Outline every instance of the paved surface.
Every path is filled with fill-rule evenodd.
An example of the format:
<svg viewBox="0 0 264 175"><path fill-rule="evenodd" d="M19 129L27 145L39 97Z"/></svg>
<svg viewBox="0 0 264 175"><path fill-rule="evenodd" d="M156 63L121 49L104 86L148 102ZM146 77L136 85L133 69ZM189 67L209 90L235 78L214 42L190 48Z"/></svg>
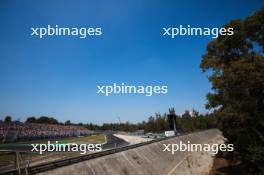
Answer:
<svg viewBox="0 0 264 175"><path fill-rule="evenodd" d="M128 145L129 143L120 138L119 138L115 136L110 132L106 133L105 134L107 143L103 145L103 150L110 149L111 149ZM25 151L29 151L33 148L32 147L30 144L10 144L6 145L1 145L0 149L4 150L8 150ZM54 158L53 159L53 155L57 156L54 154L50 155L45 157L47 158L44 158L37 160L31 162L31 166L32 164L36 165L40 163L42 163L46 161L52 161L52 159L57 160L55 159L60 159L60 157ZM0 162L0 174L3 172L5 172L11 169L14 169L14 163L13 161L8 164L3 165L2 166ZM13 152L8 152L4 154L6 155L10 155L14 156L15 153Z"/></svg>
<svg viewBox="0 0 264 175"><path fill-rule="evenodd" d="M141 136L127 135L119 134L115 134L113 135L119 138L124 140L130 144L135 144L149 141L154 140L149 138L144 138Z"/></svg>
<svg viewBox="0 0 264 175"><path fill-rule="evenodd" d="M176 175L204 175L209 173L213 163L213 155L207 152L186 152L188 151L177 152L173 155L169 152L163 152L163 144L178 144L181 140L184 144L191 140L191 143L207 143L211 145L217 143L223 143L223 138L221 132L218 130L214 129L176 137L147 145L109 155L104 156L63 167L40 173L43 175L70 175L74 174L83 175Z"/></svg>
<svg viewBox="0 0 264 175"><path fill-rule="evenodd" d="M103 149L110 149L114 148L128 145L129 143L122 139L115 136L111 133L106 133L105 136L106 134L107 143L103 145Z"/></svg>
<svg viewBox="0 0 264 175"><path fill-rule="evenodd" d="M106 137L107 141L107 143L103 145L103 149L111 149L117 147L125 146L129 144L129 143L122 139L115 136L110 132L106 132L108 133L104 133ZM30 151L32 148L31 144L26 143L24 144L18 143L15 143L11 144L4 144L0 145L0 150L6 150L23 151Z"/></svg>

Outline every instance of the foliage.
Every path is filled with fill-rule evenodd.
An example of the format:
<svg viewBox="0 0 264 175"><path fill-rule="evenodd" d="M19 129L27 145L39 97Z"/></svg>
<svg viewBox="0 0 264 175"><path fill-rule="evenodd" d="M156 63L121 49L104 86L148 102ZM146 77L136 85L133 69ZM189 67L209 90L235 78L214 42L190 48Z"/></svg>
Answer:
<svg viewBox="0 0 264 175"><path fill-rule="evenodd" d="M235 157L241 160L246 174L264 174L264 169L263 165L264 157L264 76L264 6L261 10L248 17L244 20L234 20L223 27L230 27L234 28L234 35L230 36L220 36L215 40L211 41L207 46L206 52L203 56L202 61L200 65L203 71L210 70L209 82L211 82L213 91L207 95L208 102L205 107L214 110L214 114L217 118L218 123L228 141L234 144L235 150L235 155L240 155Z"/></svg>
<svg viewBox="0 0 264 175"><path fill-rule="evenodd" d="M57 120L54 118L52 117L42 116L38 118L32 117L27 118L26 122L29 123L38 123L53 124L59 124Z"/></svg>
<svg viewBox="0 0 264 175"><path fill-rule="evenodd" d="M6 116L4 120L4 122L12 122L12 117L10 116Z"/></svg>
<svg viewBox="0 0 264 175"><path fill-rule="evenodd" d="M147 121L143 121L139 123L135 124L127 122L125 123L106 123L101 126L97 125L91 123L86 125L86 127L92 130L105 130L120 131L133 132L137 130L143 130L146 132L160 133L164 133L164 131L169 130L169 126L166 113L162 115L158 113L157 112L154 116L150 116ZM207 114L206 115L200 114L196 110L193 116L189 115L189 117L186 117L187 114L185 113L182 115L177 116L176 122L177 130L181 132L189 132L213 128L215 127L215 121L213 117Z"/></svg>

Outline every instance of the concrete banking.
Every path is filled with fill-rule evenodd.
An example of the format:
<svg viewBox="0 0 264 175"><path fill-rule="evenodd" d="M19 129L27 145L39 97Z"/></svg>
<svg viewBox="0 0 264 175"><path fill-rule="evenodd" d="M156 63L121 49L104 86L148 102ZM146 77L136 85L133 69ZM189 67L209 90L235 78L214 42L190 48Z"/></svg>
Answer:
<svg viewBox="0 0 264 175"><path fill-rule="evenodd" d="M175 175L205 175L209 173L213 163L214 156L207 152L178 152L173 155L169 152L163 152L164 146L161 144L177 144L181 141L185 143L189 141L192 143L206 143L210 144L217 143L223 143L224 139L220 131L216 129L212 129L172 138L140 147L113 154L93 159L63 167L40 173L43 175L75 175L73 174L82 175Z"/></svg>

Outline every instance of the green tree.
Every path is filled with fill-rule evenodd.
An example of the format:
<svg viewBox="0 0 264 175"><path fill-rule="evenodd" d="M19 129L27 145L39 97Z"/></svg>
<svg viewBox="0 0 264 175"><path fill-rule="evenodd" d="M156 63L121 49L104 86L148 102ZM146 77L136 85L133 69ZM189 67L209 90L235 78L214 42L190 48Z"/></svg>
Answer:
<svg viewBox="0 0 264 175"><path fill-rule="evenodd" d="M69 120L68 119L65 123L65 125L71 125L71 121Z"/></svg>
<svg viewBox="0 0 264 175"><path fill-rule="evenodd" d="M6 116L4 120L4 122L8 122L6 123L11 122L12 122L12 117L10 116Z"/></svg>
<svg viewBox="0 0 264 175"><path fill-rule="evenodd" d="M182 115L183 118L190 118L191 117L190 112L189 110L185 110L185 111Z"/></svg>
<svg viewBox="0 0 264 175"><path fill-rule="evenodd" d="M34 117L28 117L26 121L26 123L35 123L36 122L36 118Z"/></svg>
<svg viewBox="0 0 264 175"><path fill-rule="evenodd" d="M58 121L54 118L53 117L41 116L40 118L36 119L37 124L38 123L49 124L58 124Z"/></svg>
<svg viewBox="0 0 264 175"><path fill-rule="evenodd" d="M210 70L209 82L211 82L213 92L207 95L208 102L205 106L210 109L214 109L214 115L217 117L219 126L222 130L224 135L228 140L228 142L233 143L235 148L236 158L240 158L246 174L264 174L264 166L263 168L264 157L264 71L264 6L261 10L248 17L244 20L234 20L223 27L227 28L230 27L234 29L234 35L228 36L221 35L216 39L210 42L207 46L206 52L202 58L201 67L203 71Z"/></svg>

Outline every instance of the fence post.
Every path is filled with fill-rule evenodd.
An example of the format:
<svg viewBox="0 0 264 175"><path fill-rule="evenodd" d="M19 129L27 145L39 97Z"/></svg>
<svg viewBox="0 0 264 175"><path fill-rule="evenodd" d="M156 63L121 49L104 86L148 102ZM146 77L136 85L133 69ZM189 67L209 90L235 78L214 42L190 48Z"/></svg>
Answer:
<svg viewBox="0 0 264 175"><path fill-rule="evenodd" d="M17 150L15 153L15 165L17 166L15 166L18 173L18 175L21 175L20 164L19 153Z"/></svg>

